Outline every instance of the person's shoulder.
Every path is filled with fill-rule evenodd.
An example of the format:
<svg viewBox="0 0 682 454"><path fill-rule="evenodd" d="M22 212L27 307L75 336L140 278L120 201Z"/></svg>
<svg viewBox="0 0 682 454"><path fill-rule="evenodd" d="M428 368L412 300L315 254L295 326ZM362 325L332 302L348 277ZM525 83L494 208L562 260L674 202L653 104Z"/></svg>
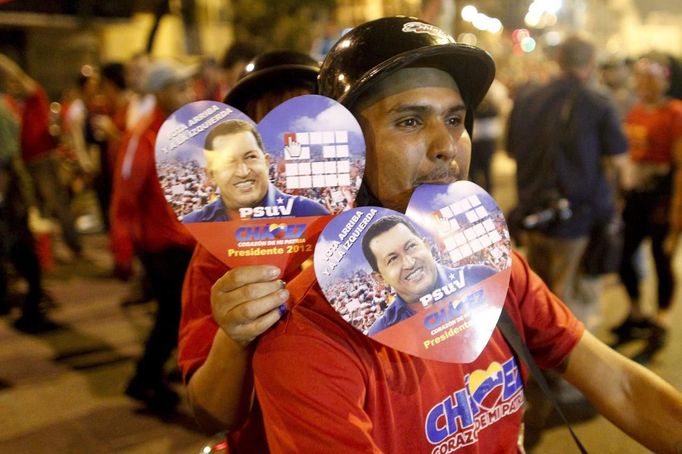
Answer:
<svg viewBox="0 0 682 454"><path fill-rule="evenodd" d="M525 258L517 250L512 250L511 271L509 284L506 302L516 305L522 304L527 301L532 301L537 294L549 291L543 280L533 271Z"/></svg>
<svg viewBox="0 0 682 454"><path fill-rule="evenodd" d="M182 218L182 223L185 224L203 222L209 222L214 220L217 214L220 209L219 198L201 208L190 213L186 215Z"/></svg>
<svg viewBox="0 0 682 454"><path fill-rule="evenodd" d="M522 274L524 275L531 271L530 267L527 261L521 253L515 249L512 249L511 265L511 273L512 277L517 274Z"/></svg>
<svg viewBox="0 0 682 454"><path fill-rule="evenodd" d="M616 112L616 107L612 96L609 92L599 85L593 86L586 86L584 90L584 95L589 102L603 109L610 109Z"/></svg>
<svg viewBox="0 0 682 454"><path fill-rule="evenodd" d="M507 294L507 300L516 298L518 294L522 293L521 287L525 286L527 282L529 274L531 270L525 258L516 250L512 248L511 253L511 263L510 268L511 268L509 284Z"/></svg>
<svg viewBox="0 0 682 454"><path fill-rule="evenodd" d="M521 85L516 88L515 98L515 102L522 102L532 100L536 96L548 90L550 86L550 83L539 83L530 81Z"/></svg>
<svg viewBox="0 0 682 454"><path fill-rule="evenodd" d="M292 196L294 197L296 213L294 215L302 216L309 215L322 215L329 214L328 210L321 205L317 202L306 197L302 196Z"/></svg>
<svg viewBox="0 0 682 454"><path fill-rule="evenodd" d="M390 326L388 321L389 317L389 311L391 308L390 306L379 318L375 320L373 324L369 328L367 333L370 337L377 334Z"/></svg>
<svg viewBox="0 0 682 454"><path fill-rule="evenodd" d="M184 216L183 217L181 221L184 224L194 223L201 222L202 212L203 211L205 207L201 209L190 213Z"/></svg>
<svg viewBox="0 0 682 454"><path fill-rule="evenodd" d="M182 219L182 223L185 224L202 222L207 220L205 218L207 214L207 210L209 209L209 205L207 205L186 215Z"/></svg>

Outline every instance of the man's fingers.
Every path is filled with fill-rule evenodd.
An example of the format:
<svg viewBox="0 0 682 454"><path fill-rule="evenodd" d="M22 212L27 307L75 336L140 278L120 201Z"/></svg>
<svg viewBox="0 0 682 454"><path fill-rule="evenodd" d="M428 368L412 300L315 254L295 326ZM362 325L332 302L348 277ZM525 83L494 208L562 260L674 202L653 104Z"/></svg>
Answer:
<svg viewBox="0 0 682 454"><path fill-rule="evenodd" d="M249 323L283 303L289 298L289 293L284 287L283 281L278 280L262 283L250 284L228 293L217 293L212 296L211 304L215 320L228 331L230 325L239 325Z"/></svg>
<svg viewBox="0 0 682 454"><path fill-rule="evenodd" d="M240 287L229 292L222 292L219 290L213 292L212 303L223 306L224 310L228 311L245 304L255 302L271 295L284 288L284 283L279 279L274 281L253 283Z"/></svg>
<svg viewBox="0 0 682 454"><path fill-rule="evenodd" d="M270 293L265 296L255 300L250 300L235 307L232 311L234 312L233 317L235 321L242 324L252 322L263 316L265 314L277 308L288 299L289 293L287 290L282 288Z"/></svg>
<svg viewBox="0 0 682 454"><path fill-rule="evenodd" d="M289 299L289 293L285 288L284 282L276 278L282 273L278 267L267 265L239 267L229 271L215 283L211 290L211 302L213 317L227 335L237 342L246 345L277 321L280 317L279 307Z"/></svg>
<svg viewBox="0 0 682 454"><path fill-rule="evenodd" d="M276 308L267 312L261 316L247 323L235 325L228 329L227 332L228 336L237 342L243 345L247 345L273 325L280 319L281 315L278 309Z"/></svg>
<svg viewBox="0 0 682 454"><path fill-rule="evenodd" d="M270 265L254 265L250 266L245 266L234 268L226 273L214 283L214 288L219 291L224 292L229 292L236 289L251 283L272 281L280 275L281 271L278 267Z"/></svg>

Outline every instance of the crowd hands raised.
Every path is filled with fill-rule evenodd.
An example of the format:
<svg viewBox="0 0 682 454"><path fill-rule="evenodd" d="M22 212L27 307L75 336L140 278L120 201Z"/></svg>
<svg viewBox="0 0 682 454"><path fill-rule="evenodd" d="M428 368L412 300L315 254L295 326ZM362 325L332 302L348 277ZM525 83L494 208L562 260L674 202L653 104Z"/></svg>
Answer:
<svg viewBox="0 0 682 454"><path fill-rule="evenodd" d="M42 94L40 110L51 141L46 153L71 163L71 193L75 182L97 188L102 225L110 228L116 275L127 279L132 275L134 257L138 257L151 284L152 295L173 312L160 314L126 393L158 409L171 410L179 399L167 384L162 364L176 346L190 405L199 424L210 432L225 432L236 452L287 452L329 443L330 450L352 445L387 453L402 442L409 453L424 450L426 441L385 438L388 425L424 428L419 416L385 415L390 424L363 406L383 384L358 384L355 373L371 371L370 381L382 382L388 354L403 367L427 363L353 336L333 325L331 337L315 314L319 308L306 292L317 285L310 279L310 262L284 276L281 269L267 264L229 268L189 237L169 211L165 220L177 231L155 248L145 248L145 234L133 233L141 227L151 236L157 223L145 223L144 213L129 211L130 201L150 188L141 183L117 195L121 185L150 163L136 164L134 137L153 142L161 120L185 103L195 99L224 100L257 121L271 108L290 97L314 92L319 68L316 62L306 62L308 73L294 75L291 65L302 66L300 61L278 64L278 85L265 78L248 91L249 99L242 105L239 81L214 81L176 68L168 69L173 77L159 85L148 56L141 54L124 63L82 69L78 87L64 96L59 120L60 135L51 134L46 95ZM668 274L682 224L682 181L676 164L682 155L682 107L666 93L674 90L680 74L661 55L653 54L631 61L612 61L602 67L605 86L612 90L629 146L611 152L631 158L613 161L618 174L614 199L625 221L623 262L618 270L630 297L627 320L613 330L619 344L641 337L647 339L646 363L665 343L674 278ZM370 83L377 93L351 86L352 99L330 89L321 93L342 100L373 134L368 146L364 198L358 204L378 204L404 210L413 183L438 166L467 169L470 143L464 118L455 118L444 137L412 139L410 129L426 128L451 106L441 105L451 97L466 107L466 116L471 116L478 96L454 70L416 59L414 67L399 67L390 75L393 87L377 79ZM658 453L682 451L682 398L679 392L648 371L606 347L573 319L522 261L518 254L512 280L527 279L538 293L523 304L542 306L540 312L564 318L574 328L556 331L554 339L527 339L536 350L561 345L559 357L539 357L538 361L555 370L584 393L597 409L631 436ZM425 96L430 109L414 110L409 124L394 125L392 134L405 136L378 143L386 104L412 102L408 96L415 91L445 90L446 97ZM358 274L339 291L339 298L357 298L360 314L370 326L378 307L384 309L392 300L389 287L369 291L368 277ZM658 312L649 320L642 311L638 286L643 262L640 242L650 235L659 279ZM507 86L510 96L498 104L502 124L512 102L556 75L548 65L529 74L542 80L519 80L511 71L499 70L493 87ZM33 202L44 216L58 219L66 242L76 258L83 253L65 187L54 191L66 197L50 206ZM304 342L300 355L311 355L323 348L337 349L351 369L346 378L332 377L315 367L315 358L304 358L297 365L287 335ZM0 70L16 82L2 94L19 99L41 92L40 86L8 58L0 54ZM169 185L184 185L178 199L184 214L193 211L197 197L209 199L211 191L199 177L175 174ZM348 385L349 399L364 396L339 420L297 406L332 408L339 400L328 396L341 383ZM639 120L652 109L675 120L670 131L647 131ZM437 383L447 383L446 372L462 376L486 365L456 365L449 371L427 364L428 373ZM327 435L309 419L322 417L344 424ZM324 389L308 401L301 396L312 380L320 380ZM669 148L646 149L645 143L648 136L662 137ZM479 443L487 449L511 449L486 440L495 434L480 432ZM517 321L521 328L556 330L556 326L534 326L521 313ZM610 79L609 69L632 69L633 78ZM648 217L633 213L650 201L661 208ZM21 126L29 103L12 108L15 121ZM372 367L353 358L361 350L377 359ZM406 71L427 70L422 83L413 84ZM256 53L232 56L236 68L255 57ZM639 99L623 99L632 90L621 90L634 82ZM333 49L322 68L330 73L335 63ZM564 288L552 286L553 276L544 277L555 294L564 297ZM162 287L171 278L183 283L165 293ZM400 140L402 152L388 151L390 140ZM609 382L598 387L591 382L593 376L604 376ZM330 212L335 210L330 194L323 194ZM307 330L310 323L314 333L297 337L296 330ZM571 346L560 343L562 333L574 340ZM478 55L475 65L490 65L484 57ZM274 402L289 385L292 394ZM270 335L259 353L258 338ZM24 309L43 311L30 301ZM595 72L585 79L595 85ZM334 342L353 344L347 350ZM42 195L37 181L33 181L37 194ZM324 311L319 318L335 318ZM652 219L650 226L636 222ZM466 169L457 178L466 179ZM25 164L31 170L31 157Z"/></svg>

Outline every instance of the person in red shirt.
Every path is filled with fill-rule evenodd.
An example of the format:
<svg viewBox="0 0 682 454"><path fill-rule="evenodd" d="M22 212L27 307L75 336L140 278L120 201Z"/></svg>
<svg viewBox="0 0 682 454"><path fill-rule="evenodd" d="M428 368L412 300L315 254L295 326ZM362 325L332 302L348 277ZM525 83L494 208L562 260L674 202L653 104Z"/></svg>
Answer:
<svg viewBox="0 0 682 454"><path fill-rule="evenodd" d="M231 452L268 452L257 404L251 409L253 393L249 365L253 348L253 340L283 316L280 307L289 298L280 278L290 279L294 276L283 276L277 267L266 265L249 266L230 269L199 244L192 258L183 289L183 305L178 348L178 360L187 388L187 394L197 422L210 432L223 432L230 429L227 439ZM283 50L261 54L251 61L238 83L227 95L224 102L259 121L272 109L289 98L314 93L320 64L309 56L298 52Z"/></svg>
<svg viewBox="0 0 682 454"><path fill-rule="evenodd" d="M619 273L629 297L629 313L626 319L612 330L618 337L618 343L623 343L638 337L645 337L648 344L635 356L639 362L647 362L664 346L670 324L670 311L675 285L672 269L672 258L682 226L682 215L679 210L682 191L679 182L674 185L673 180L679 180L680 162L682 155L682 101L669 98L666 93L670 87L670 70L667 57L652 54L638 60L634 66L635 85L639 100L627 114L625 120L625 128L630 147L628 167L622 182L625 202L622 215L625 226L623 252ZM647 237L651 239L651 247L657 281L657 311L652 319L647 318L641 308L639 285L641 278L635 270L634 258L643 240Z"/></svg>
<svg viewBox="0 0 682 454"><path fill-rule="evenodd" d="M31 217L37 212L33 187L19 152L19 115L11 108L6 96L0 92L0 314L8 314L11 308L9 294L10 280L4 265L6 261L11 262L19 275L25 279L27 287L21 308L21 316L13 322L16 329L31 333L43 332L58 327L45 314L45 305L41 303L47 296L43 286L42 272L34 238L29 226Z"/></svg>
<svg viewBox="0 0 682 454"><path fill-rule="evenodd" d="M74 255L78 257L82 252L81 240L75 226L75 222L66 188L59 179L59 163L55 153L57 144L55 139L50 133L49 100L44 89L14 62L4 55L0 53L0 73L4 78L7 92L18 101L21 114L20 128L20 140L21 154L34 184L42 215L56 218L59 223L64 241Z"/></svg>
<svg viewBox="0 0 682 454"><path fill-rule="evenodd" d="M145 403L154 410L165 411L173 410L178 401L178 395L165 383L164 366L177 344L177 332L180 318L182 283L196 242L178 220L165 199L159 184L155 164L155 140L158 132L166 118L176 110L194 99L190 79L194 71L190 68L179 66L172 62L160 61L152 65L148 74L148 89L156 97L156 105L151 115L123 138L115 175L115 188L112 203L112 226L129 232L133 250L140 256L149 279L158 306L153 327L146 342L142 357L138 360L135 373L128 384L126 394Z"/></svg>
<svg viewBox="0 0 682 454"><path fill-rule="evenodd" d="M99 172L94 182L95 187L102 212L104 226L109 230L109 218L108 213L111 197L113 171L116 161L116 153L118 152L123 135L126 130L126 119L129 100L129 93L126 88L124 64L119 63L110 63L103 66L100 71L99 86L104 106L104 112L94 114L90 118L90 128L93 134L101 140L99 167Z"/></svg>
<svg viewBox="0 0 682 454"><path fill-rule="evenodd" d="M420 359L381 345L347 324L326 302L312 269L305 270L286 286L291 295L290 310L283 320L261 336L253 358L253 374L270 452L384 452L388 453L445 452L495 453L524 452L519 442L521 434L524 371L497 328L478 358L468 365ZM472 112L492 82L495 70L491 57L482 49L457 43L439 28L414 18L394 17L370 21L351 30L336 44L322 64L319 79L320 94L337 99L353 111L362 126L366 142L366 167L359 205L380 205L403 213L416 186L423 183L450 183L467 177L471 147ZM606 346L589 333L516 253L504 306L539 366L555 371L580 390L605 417L654 452L676 452L682 444L682 394L647 370Z"/></svg>

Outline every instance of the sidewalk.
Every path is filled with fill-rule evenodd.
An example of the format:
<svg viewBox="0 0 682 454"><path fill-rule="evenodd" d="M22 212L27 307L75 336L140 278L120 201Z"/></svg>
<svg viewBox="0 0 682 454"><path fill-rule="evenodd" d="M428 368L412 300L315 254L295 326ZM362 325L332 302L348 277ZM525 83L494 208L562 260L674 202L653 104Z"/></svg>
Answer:
<svg viewBox="0 0 682 454"><path fill-rule="evenodd" d="M11 327L11 316L1 317L0 330L0 453L52 452L57 453L177 453L198 454L209 437L198 432L185 404L179 408L179 414L166 419L160 419L123 394L123 390L134 369L135 359L140 353L152 320L153 305L149 304L121 308L119 304L128 291L128 284L110 278L106 275L111 269L106 236L102 234L84 235L86 259L68 265L58 263L46 277L46 287L58 305L49 314L61 328L38 335L26 335Z"/></svg>

